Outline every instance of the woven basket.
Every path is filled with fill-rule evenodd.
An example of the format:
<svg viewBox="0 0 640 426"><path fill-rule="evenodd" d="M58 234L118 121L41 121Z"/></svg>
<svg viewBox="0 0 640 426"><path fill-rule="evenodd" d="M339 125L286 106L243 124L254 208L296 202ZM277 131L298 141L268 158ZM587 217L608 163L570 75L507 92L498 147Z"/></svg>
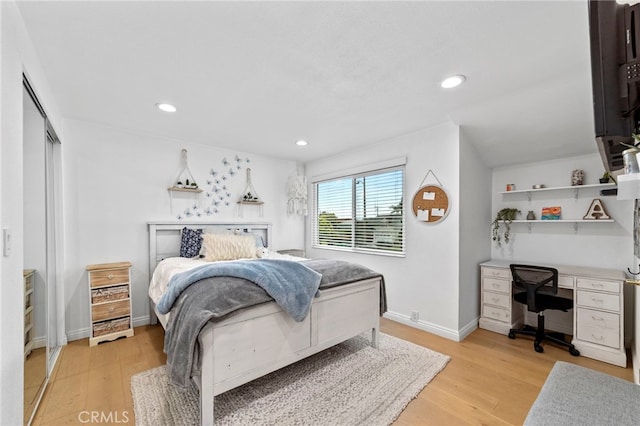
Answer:
<svg viewBox="0 0 640 426"><path fill-rule="evenodd" d="M91 290L92 304L111 301L125 299L129 297L127 284L122 286L119 286L104 288L95 289Z"/></svg>
<svg viewBox="0 0 640 426"><path fill-rule="evenodd" d="M93 324L93 336L95 337L99 336L129 329L130 324L130 320L129 316L124 318L117 319L106 321L100 322Z"/></svg>

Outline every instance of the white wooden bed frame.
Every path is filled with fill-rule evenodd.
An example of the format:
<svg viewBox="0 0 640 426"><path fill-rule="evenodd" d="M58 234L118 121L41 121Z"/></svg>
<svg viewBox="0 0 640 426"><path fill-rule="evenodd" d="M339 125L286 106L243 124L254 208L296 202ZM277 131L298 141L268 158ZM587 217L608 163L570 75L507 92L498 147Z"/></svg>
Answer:
<svg viewBox="0 0 640 426"><path fill-rule="evenodd" d="M274 302L262 304L250 309L244 309L222 321L208 323L201 332L199 337L202 365L200 377L193 377L201 394L200 408L202 425L214 425L214 396L220 394L370 330L372 334L372 346L378 348L380 301L380 278L368 279L322 291L320 296L314 299L310 312L302 322L296 322ZM209 232L222 232L230 230L240 230L261 234L267 246L273 246L271 239L271 225L267 223L221 223L185 221L148 222L150 256L149 261L150 279L158 262L165 258L179 255L180 241L180 231L183 227L202 228ZM155 323L154 313L166 329L166 317L157 313L152 300L151 309L152 323Z"/></svg>

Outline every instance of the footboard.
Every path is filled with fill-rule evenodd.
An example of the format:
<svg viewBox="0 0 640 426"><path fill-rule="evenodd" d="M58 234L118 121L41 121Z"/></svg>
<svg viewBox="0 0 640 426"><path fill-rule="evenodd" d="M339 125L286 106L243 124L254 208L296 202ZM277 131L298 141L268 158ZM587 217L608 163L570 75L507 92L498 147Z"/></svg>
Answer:
<svg viewBox="0 0 640 426"><path fill-rule="evenodd" d="M209 323L199 336L202 364L201 376L193 378L200 389L201 399L201 420L203 425L213 425L214 411L214 396L234 388L370 330L372 334L372 345L377 348L379 329L380 299L380 278L361 281L325 290L314 300L309 315L301 322L296 322L274 303L268 303L242 311L221 322Z"/></svg>

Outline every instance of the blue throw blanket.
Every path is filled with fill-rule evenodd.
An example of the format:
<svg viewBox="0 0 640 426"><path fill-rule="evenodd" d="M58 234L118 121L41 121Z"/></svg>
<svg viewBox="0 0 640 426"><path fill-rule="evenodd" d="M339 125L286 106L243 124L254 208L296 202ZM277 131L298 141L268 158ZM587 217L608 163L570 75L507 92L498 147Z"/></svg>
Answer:
<svg viewBox="0 0 640 426"><path fill-rule="evenodd" d="M246 279L256 284L266 291L276 302L283 309L297 321L302 321L309 311L313 298L317 294L322 275L299 262L275 259L257 259L255 260L208 264L174 275L169 282L167 291L160 300L157 306L158 311L162 314L170 312L174 303L183 290L198 281L207 278L221 276L227 276Z"/></svg>

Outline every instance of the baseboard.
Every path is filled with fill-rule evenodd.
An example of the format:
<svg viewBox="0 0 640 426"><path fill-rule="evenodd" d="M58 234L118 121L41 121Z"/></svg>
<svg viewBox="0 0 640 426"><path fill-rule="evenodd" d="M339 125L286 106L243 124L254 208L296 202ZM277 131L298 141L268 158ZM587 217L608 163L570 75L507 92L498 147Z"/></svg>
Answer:
<svg viewBox="0 0 640 426"><path fill-rule="evenodd" d="M150 325L150 319L149 315L144 315L144 316L133 318L132 322L133 328L146 325Z"/></svg>
<svg viewBox="0 0 640 426"><path fill-rule="evenodd" d="M473 331L477 328L477 324L478 318L468 324L462 330L453 330L421 320L416 321L412 321L409 316L393 312L386 312L383 316L388 319L443 337L457 342L461 341Z"/></svg>

